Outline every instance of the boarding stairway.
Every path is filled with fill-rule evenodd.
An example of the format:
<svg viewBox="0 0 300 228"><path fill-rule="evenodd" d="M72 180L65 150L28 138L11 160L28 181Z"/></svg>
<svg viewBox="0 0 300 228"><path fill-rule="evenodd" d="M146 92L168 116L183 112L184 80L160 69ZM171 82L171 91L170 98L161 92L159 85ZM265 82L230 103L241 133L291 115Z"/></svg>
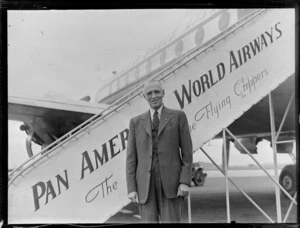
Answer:
<svg viewBox="0 0 300 228"><path fill-rule="evenodd" d="M126 142L128 135L128 129L129 119L147 110L147 103L143 100L141 84L133 90L115 102L108 108L92 117L57 140L32 157L9 175L9 203L8 208L9 222L26 223L32 223L32 219L38 223L53 223L53 217L57 223L100 223L104 222L128 204L125 176ZM255 10L203 44L192 49L183 54L173 63L150 77L161 81L166 91L164 101L167 107L184 110L189 121L194 150L196 151L245 112L266 95L293 74L293 70L288 69L281 72L277 78L264 82L262 76L261 83L265 90L250 96L245 95L244 100L231 94L225 94L227 89L239 76L239 70L251 63L248 58L248 63L232 63L232 57L228 59L235 43L238 50L248 43L243 43L245 38L243 31L250 31L255 34L247 42L257 38L268 28L276 29L272 20L275 16L281 19L284 25L285 15L277 15L273 10ZM265 52L258 53L251 59L260 58L254 64L259 67L264 54L269 51L268 56L273 54L271 43L269 49L265 48ZM276 41L273 37L272 46L280 42L286 42L285 31L281 31L283 38ZM286 62L274 60L275 70ZM267 20L266 28L260 28L261 22ZM286 53L290 54L290 49L286 47ZM24 211L24 204L28 207ZM226 68L230 65L230 71ZM226 52L222 57L222 53Z"/></svg>

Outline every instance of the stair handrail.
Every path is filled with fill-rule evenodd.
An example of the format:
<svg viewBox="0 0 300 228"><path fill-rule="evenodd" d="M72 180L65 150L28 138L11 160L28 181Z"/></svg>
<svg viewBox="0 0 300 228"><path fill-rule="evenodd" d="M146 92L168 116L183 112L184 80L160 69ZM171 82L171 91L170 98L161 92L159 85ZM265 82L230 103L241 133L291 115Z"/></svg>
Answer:
<svg viewBox="0 0 300 228"><path fill-rule="evenodd" d="M93 124L97 123L98 121L102 120L111 114L115 112L120 108L125 105L138 96L142 94L143 83L136 88L120 98L114 102L108 107L102 111L96 114L67 133L53 142L43 149L38 153L23 163L17 168L9 174L9 181L8 185L12 184L15 179L28 169L32 167L36 163L42 159L49 156L49 154L62 145L72 139L77 135L84 131ZM155 75L149 77L149 79L155 79L160 76L161 76L160 80L162 80L177 70L203 52L207 50L216 43L217 43L229 34L234 31L241 27L248 22L267 10L268 9L259 9L245 16L234 24L219 34L214 38L206 42L202 45L193 49L186 53L171 65L155 74ZM173 68L172 67L185 59L185 58L189 58L183 63ZM27 163L32 162L33 162L30 166L24 167ZM17 175L13 177L13 174L17 172L17 171L21 171ZM168 72L163 75L161 74L169 70L172 72ZM43 155L36 160L33 160L40 155ZM122 101L126 97L129 97L123 101ZM191 57L189 56L195 54ZM114 105L118 103L118 105ZM123 102L119 103L121 101Z"/></svg>

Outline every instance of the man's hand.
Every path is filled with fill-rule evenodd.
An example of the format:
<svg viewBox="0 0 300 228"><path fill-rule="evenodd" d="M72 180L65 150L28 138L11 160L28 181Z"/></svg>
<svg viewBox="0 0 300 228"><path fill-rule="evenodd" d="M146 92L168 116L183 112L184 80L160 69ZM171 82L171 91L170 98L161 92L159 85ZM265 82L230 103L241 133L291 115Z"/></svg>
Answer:
<svg viewBox="0 0 300 228"><path fill-rule="evenodd" d="M190 188L188 185L184 184L180 184L178 188L178 191L177 196L187 196L189 194Z"/></svg>
<svg viewBox="0 0 300 228"><path fill-rule="evenodd" d="M137 192L132 192L128 194L128 198L133 202L136 203L134 202L138 203L138 196Z"/></svg>

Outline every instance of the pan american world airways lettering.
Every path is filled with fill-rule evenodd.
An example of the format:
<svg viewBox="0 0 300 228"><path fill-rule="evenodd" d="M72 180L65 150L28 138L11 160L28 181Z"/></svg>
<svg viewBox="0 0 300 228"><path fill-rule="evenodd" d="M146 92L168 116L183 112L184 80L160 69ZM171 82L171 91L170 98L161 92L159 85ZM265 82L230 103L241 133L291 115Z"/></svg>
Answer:
<svg viewBox="0 0 300 228"><path fill-rule="evenodd" d="M90 151L84 150L75 159L79 159L80 166L77 173L63 167L57 174L39 181L31 185L33 207L33 211L38 212L63 194L65 194L73 188L71 179L75 178L80 181L91 175L103 166L107 165L111 159L115 159L119 155L126 150L126 143L128 139L129 130L126 128L115 135L98 147ZM228 51L228 56L224 61L215 63L212 67L195 79L190 79L181 85L180 89L173 91L180 108L183 109L195 99L208 91L235 71L245 65L267 49L283 36L280 22L278 22L255 38L251 39L238 49ZM257 69L256 74L250 77L246 76L240 77L235 79L234 88L234 95L229 95L213 100L206 100L199 109L195 112L194 120L190 121L192 130L196 130L197 124L196 122L203 121L203 119L218 118L225 109L230 109L233 105L233 96L237 96L244 97L251 93L262 80L270 74L266 66L262 69ZM106 175L96 183L91 188L87 190L86 195L83 199L85 203L92 203L95 199L99 199L111 197L113 191L118 191L119 186L116 177L113 172Z"/></svg>
<svg viewBox="0 0 300 228"><path fill-rule="evenodd" d="M81 153L81 167L80 180L83 180L86 176L91 174L104 165L110 160L116 157L122 152L126 150L126 147L128 138L129 130L126 128L118 134L114 136L106 142L101 145L100 148L97 148L90 152L86 151ZM63 174L57 174L53 179L53 177L48 180L44 181L40 181L32 186L33 200L34 210L35 212L41 209L42 205L46 206L49 203L71 188L69 180L72 176L73 172L71 170L70 175L67 169L64 169ZM111 192L117 190L117 181L112 181L113 173L107 177L99 184L89 191L86 197L85 201L88 203L92 201L97 197L99 193L104 198L108 196Z"/></svg>
<svg viewBox="0 0 300 228"><path fill-rule="evenodd" d="M173 92L178 103L182 110L186 104L190 104L194 98L200 96L206 92L215 85L221 81L228 75L228 70L230 74L235 70L241 67L249 61L254 58L282 37L282 31L280 28L280 21L271 27L266 31L258 36L256 38L237 50L230 50L229 53L227 62L221 62L216 64L214 68L210 69L195 80L188 80L187 84L181 85L181 91L175 90Z"/></svg>

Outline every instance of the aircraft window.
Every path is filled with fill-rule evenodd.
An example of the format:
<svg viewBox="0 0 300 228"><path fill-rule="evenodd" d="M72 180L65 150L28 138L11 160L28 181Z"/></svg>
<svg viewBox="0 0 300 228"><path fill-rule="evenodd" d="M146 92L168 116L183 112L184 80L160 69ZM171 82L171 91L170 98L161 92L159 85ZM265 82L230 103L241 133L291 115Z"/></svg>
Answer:
<svg viewBox="0 0 300 228"><path fill-rule="evenodd" d="M181 40L179 41L178 41L175 49L175 53L177 57L181 55L183 50L183 41Z"/></svg>
<svg viewBox="0 0 300 228"><path fill-rule="evenodd" d="M224 13L220 16L218 25L220 30L221 31L222 31L228 27L230 22L230 14L227 12Z"/></svg>
<svg viewBox="0 0 300 228"><path fill-rule="evenodd" d="M203 41L204 35L204 30L202 26L198 28L196 33L195 34L195 42L197 46L201 45Z"/></svg>

